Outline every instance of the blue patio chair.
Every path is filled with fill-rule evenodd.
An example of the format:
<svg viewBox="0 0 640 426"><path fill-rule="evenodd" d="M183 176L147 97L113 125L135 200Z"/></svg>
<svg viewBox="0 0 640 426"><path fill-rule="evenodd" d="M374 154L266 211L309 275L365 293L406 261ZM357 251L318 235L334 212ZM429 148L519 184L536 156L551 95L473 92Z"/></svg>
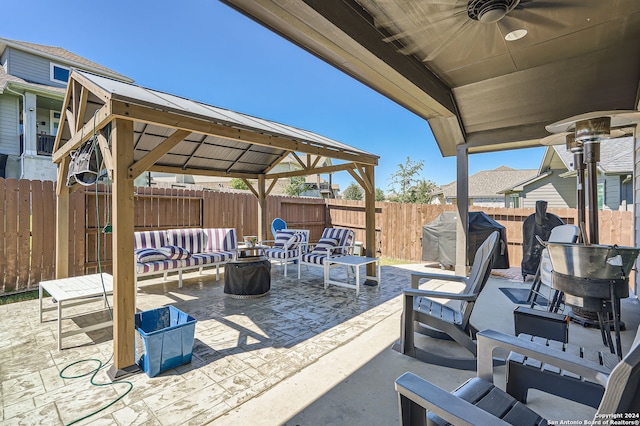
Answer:
<svg viewBox="0 0 640 426"><path fill-rule="evenodd" d="M276 232L287 228L287 223L282 219L278 217L272 221L271 227L271 231L274 239L276 238Z"/></svg>

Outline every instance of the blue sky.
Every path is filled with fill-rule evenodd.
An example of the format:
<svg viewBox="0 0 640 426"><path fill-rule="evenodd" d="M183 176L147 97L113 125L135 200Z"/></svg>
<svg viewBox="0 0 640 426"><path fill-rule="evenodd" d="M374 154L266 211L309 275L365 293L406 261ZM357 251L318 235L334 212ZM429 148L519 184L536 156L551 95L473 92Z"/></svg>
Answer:
<svg viewBox="0 0 640 426"><path fill-rule="evenodd" d="M388 192L391 175L408 156L414 161L425 161L421 176L441 186L456 179L455 157L442 158L427 122L216 0L186 0L179 2L137 0L88 3L82 1L12 0L2 6L4 18L0 31L0 37L62 47L134 79L136 84L221 107L306 129L381 156L376 172L376 186ZM471 155L468 169L471 174L503 165L515 168L537 169L542 158L543 148ZM343 189L353 181L348 172L334 174L334 180Z"/></svg>

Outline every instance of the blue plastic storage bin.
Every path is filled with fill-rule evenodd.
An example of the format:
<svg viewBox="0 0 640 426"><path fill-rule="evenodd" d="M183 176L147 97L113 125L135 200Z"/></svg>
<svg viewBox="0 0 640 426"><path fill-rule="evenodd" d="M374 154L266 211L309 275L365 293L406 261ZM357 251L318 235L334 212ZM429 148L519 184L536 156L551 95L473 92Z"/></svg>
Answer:
<svg viewBox="0 0 640 426"><path fill-rule="evenodd" d="M194 340L196 319L172 306L167 306L135 314L135 328L136 332L135 347L135 358L138 365L149 377L153 377L169 369L191 362Z"/></svg>

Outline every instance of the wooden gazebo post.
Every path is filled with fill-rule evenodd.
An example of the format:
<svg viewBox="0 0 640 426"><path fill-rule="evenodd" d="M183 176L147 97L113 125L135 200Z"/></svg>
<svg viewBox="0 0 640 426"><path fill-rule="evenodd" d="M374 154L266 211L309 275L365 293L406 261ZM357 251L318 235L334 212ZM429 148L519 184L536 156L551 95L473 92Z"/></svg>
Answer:
<svg viewBox="0 0 640 426"><path fill-rule="evenodd" d="M116 380L138 369L134 359L135 322L135 295L134 234L134 176L129 175L129 168L134 163L133 148L133 121L116 118L112 123L111 135L113 168L113 187L112 203L113 225L113 258L114 322L113 326L114 342L114 362L108 373L111 380Z"/></svg>
<svg viewBox="0 0 640 426"><path fill-rule="evenodd" d="M365 197L365 255L368 257L376 257L375 218L375 189L374 166L368 165L364 167L364 178L368 184L364 187ZM367 271L367 275L372 276L376 276L377 272L375 264L371 263L366 265Z"/></svg>
<svg viewBox="0 0 640 426"><path fill-rule="evenodd" d="M267 239L266 201L266 185L265 176L262 174L258 176L258 186L257 190L258 206L258 241L262 241Z"/></svg>
<svg viewBox="0 0 640 426"><path fill-rule="evenodd" d="M69 235L69 204L70 190L65 184L68 167L68 158L65 158L58 169L57 184L56 193L57 191L56 218L56 279L66 278L69 274L68 268L69 262L69 251L68 247Z"/></svg>

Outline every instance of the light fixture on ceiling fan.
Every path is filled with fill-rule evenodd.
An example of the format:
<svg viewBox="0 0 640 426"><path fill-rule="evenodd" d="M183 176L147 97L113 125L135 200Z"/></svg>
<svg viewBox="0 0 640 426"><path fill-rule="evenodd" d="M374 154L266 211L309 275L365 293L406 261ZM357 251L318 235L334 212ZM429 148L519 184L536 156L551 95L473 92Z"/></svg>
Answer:
<svg viewBox="0 0 640 426"><path fill-rule="evenodd" d="M485 24L492 24L500 21L519 5L520 0L469 0L466 10L469 18ZM508 29L504 38L508 41L516 41L526 36L528 31L524 28Z"/></svg>

